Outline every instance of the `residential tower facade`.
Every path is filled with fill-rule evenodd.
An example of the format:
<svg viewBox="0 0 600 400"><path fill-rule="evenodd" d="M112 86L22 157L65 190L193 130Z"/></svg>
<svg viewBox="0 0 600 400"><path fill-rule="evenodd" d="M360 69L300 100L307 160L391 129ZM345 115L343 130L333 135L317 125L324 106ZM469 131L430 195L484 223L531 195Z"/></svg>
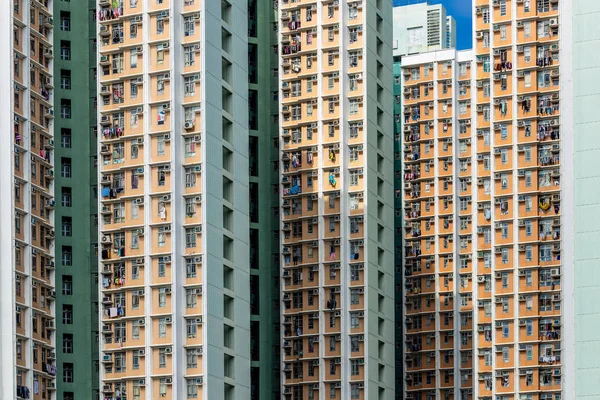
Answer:
<svg viewBox="0 0 600 400"><path fill-rule="evenodd" d="M100 322L102 328L100 377L102 396L114 396L125 393L134 398L163 398L250 399L250 327L248 131L248 5L245 0L221 2L191 0L183 2L164 1L98 2L98 23L99 165L100 218L99 257L101 275L99 284L102 295Z"/></svg>
<svg viewBox="0 0 600 400"><path fill-rule="evenodd" d="M57 266L55 280L58 286L56 304L60 317L56 327L57 355L57 398L65 400L84 398L99 398L99 385L98 374L99 360L98 341L100 336L98 328L98 313L99 305L97 248L98 244L97 181L96 68L95 1L68 2L54 1L54 46L61 54L54 59L54 96L57 113L54 125L56 140L55 150L53 154L56 165L60 167L55 176L55 197L59 199L55 213L55 220L60 228L56 236L56 252L60 261Z"/></svg>
<svg viewBox="0 0 600 400"><path fill-rule="evenodd" d="M286 399L386 399L394 396L394 370L393 163L393 114L392 95L389 84L392 80L391 5L388 1L367 0L346 2L309 0L297 2L281 0L279 4L279 57L280 141L280 201L282 313L281 317L282 393Z"/></svg>
<svg viewBox="0 0 600 400"><path fill-rule="evenodd" d="M561 163L563 136L562 128L560 5L558 1L528 2L495 0L474 2L474 50L465 52L443 51L403 58L404 90L403 145L405 218L404 228L405 399L441 398L452 399L513 399L542 400L562 398L563 378L561 350L563 341L561 234L563 194Z"/></svg>
<svg viewBox="0 0 600 400"><path fill-rule="evenodd" d="M37 2L14 1L6 4L2 12L3 28L1 51L7 61L2 66L3 88L2 93L3 125L1 182L3 187L0 214L2 223L1 244L4 255L2 259L2 328L0 354L2 358L0 395L7 398L26 397L34 399L55 399L56 376L54 282L55 259L54 230L54 173L53 152L54 148L53 69L53 10L51 1Z"/></svg>

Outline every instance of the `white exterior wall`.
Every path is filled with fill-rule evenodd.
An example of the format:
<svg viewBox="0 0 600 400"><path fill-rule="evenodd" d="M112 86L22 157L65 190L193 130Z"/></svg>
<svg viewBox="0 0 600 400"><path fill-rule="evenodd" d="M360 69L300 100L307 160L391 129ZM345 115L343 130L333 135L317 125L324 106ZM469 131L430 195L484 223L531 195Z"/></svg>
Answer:
<svg viewBox="0 0 600 400"><path fill-rule="evenodd" d="M416 5L393 7L393 52L394 56L421 53L431 51L440 50L446 48L446 9L441 5L429 5L428 3L414 4ZM428 11L438 10L440 15L439 24L439 45L428 46ZM417 45L410 45L408 31L414 28L423 28L420 43ZM451 41L455 42L455 38Z"/></svg>
<svg viewBox="0 0 600 400"><path fill-rule="evenodd" d="M13 154L12 143L13 131L12 124L13 106L12 63L3 61L0 65L0 125L2 134L0 140L0 225L4 228L0 229L0 251L3 255L0 261L0 318L3 322L0 326L0 399L14 399L16 391L14 372L15 347L14 342L14 293L13 286L14 278L13 265L14 243L13 239L14 209L12 193L13 183ZM0 15L0 54L4 60L12 60L13 56L12 45L13 41L12 34L12 5L7 2L3 5Z"/></svg>

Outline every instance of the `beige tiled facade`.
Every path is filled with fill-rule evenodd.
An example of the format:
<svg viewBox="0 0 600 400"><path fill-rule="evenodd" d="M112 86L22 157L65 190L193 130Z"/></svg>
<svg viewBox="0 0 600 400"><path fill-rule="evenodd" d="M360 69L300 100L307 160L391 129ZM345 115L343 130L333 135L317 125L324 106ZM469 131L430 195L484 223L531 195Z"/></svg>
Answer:
<svg viewBox="0 0 600 400"><path fill-rule="evenodd" d="M11 211L13 217L12 244L12 279L4 281L12 285L14 318L13 334L15 391L17 396L26 394L31 399L54 399L56 369L55 364L55 319L54 300L56 296L54 285L55 254L54 243L54 168L52 155L54 147L53 122L54 114L52 94L53 84L52 1L28 2L16 0L7 5L3 12L10 16L13 33L10 53L13 68L9 79L13 93L12 126L3 139L3 145L11 145L13 156L4 167L13 173L12 187L7 183L4 189L10 199L8 189L12 188L13 200ZM11 231L9 221L5 221L3 230ZM7 286L1 290L6 293L12 293Z"/></svg>
<svg viewBox="0 0 600 400"><path fill-rule="evenodd" d="M247 308L248 288L240 284L248 258L247 240L248 230L240 200L245 186L235 173L248 171L242 151L247 151L247 128L242 126L239 99L247 97L247 85L232 83L242 75L236 68L247 63L232 49L243 26L234 26L233 21L243 17L245 2L225 1L222 5L201 0L165 1L112 2L100 1L98 11L99 91L100 245L102 307L101 314L101 391L106 398L125 393L135 399L217 398L212 392L227 393L225 398L246 399L243 372L247 354L244 341L249 323L241 311ZM207 371L208 356L212 355L211 363L224 365L221 371ZM223 37L210 34L208 28L218 24ZM219 274L209 274L208 265L213 271L222 270Z"/></svg>
<svg viewBox="0 0 600 400"><path fill-rule="evenodd" d="M376 86L376 67L367 63L367 37L374 39L387 34L371 28L367 23L369 16L383 20L378 2L365 0L348 2L304 0L300 1L279 1L280 65L280 167L282 270L282 393L286 399L365 399L385 395L382 390L377 396L376 383L369 385L369 380L377 379L368 373L368 358L371 351L368 337L377 331L369 327L368 319L376 317L368 311L367 296L377 290L377 265L377 247L383 240L375 232L393 228L365 211L370 200L376 209L378 175L392 165L387 158L378 168L376 155L385 141L377 142L377 127L368 121L369 112L375 113L379 101L368 96L367 85ZM389 318L392 307L391 298L387 308L378 310ZM367 272L370 267L374 281L369 285ZM382 215L392 209L381 204ZM374 234L368 235L369 225Z"/></svg>
<svg viewBox="0 0 600 400"><path fill-rule="evenodd" d="M417 400L434 398L455 399L547 400L561 398L561 174L560 170L561 134L559 24L558 1L479 1L474 2L475 47L473 51L459 52L449 50L403 58L404 134L404 216L405 398Z"/></svg>

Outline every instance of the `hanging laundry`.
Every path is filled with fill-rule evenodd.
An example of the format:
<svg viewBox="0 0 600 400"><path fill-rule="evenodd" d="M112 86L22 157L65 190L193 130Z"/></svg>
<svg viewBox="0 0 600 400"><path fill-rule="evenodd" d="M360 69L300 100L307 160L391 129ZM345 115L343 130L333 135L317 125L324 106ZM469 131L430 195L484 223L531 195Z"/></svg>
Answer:
<svg viewBox="0 0 600 400"><path fill-rule="evenodd" d="M160 202L158 207L159 207L158 213L161 220L166 220L166 208L165 203Z"/></svg>
<svg viewBox="0 0 600 400"><path fill-rule="evenodd" d="M486 220L490 220L491 216L491 212L490 209L485 209L484 212L484 217Z"/></svg>
<svg viewBox="0 0 600 400"><path fill-rule="evenodd" d="M331 172L329 176L329 182L331 185L331 186L335 187L336 185L336 181L335 176L333 172Z"/></svg>

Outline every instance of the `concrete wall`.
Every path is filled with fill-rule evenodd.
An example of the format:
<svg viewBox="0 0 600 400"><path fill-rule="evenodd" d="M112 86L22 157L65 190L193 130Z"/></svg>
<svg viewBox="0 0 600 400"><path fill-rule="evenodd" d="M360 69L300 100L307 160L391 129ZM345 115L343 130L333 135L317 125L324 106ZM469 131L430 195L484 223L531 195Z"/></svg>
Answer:
<svg viewBox="0 0 600 400"><path fill-rule="evenodd" d="M564 263L567 271L565 293L566 336L565 367L567 371L565 393L565 398L592 400L600 398L600 305L597 298L600 288L600 274L598 267L600 260L600 192L600 146L598 106L600 102L600 82L597 78L600 73L600 61L597 56L600 52L600 32L597 22L600 17L600 2L593 0L575 0L570 4L563 4L561 11L561 33L563 40L561 47L561 75L565 76L561 98L572 104L572 113L565 113L565 133L570 135L572 149L567 155L572 157L571 163L565 163L565 169L572 165L572 188L565 188L566 199L573 202L572 210L574 235L565 234L566 238L572 237L573 241L569 246ZM563 60L567 62L566 71L562 70ZM572 83L568 73L572 71Z"/></svg>
<svg viewBox="0 0 600 400"><path fill-rule="evenodd" d="M98 375L94 363L98 361L98 325L97 321L98 291L94 276L98 271L94 245L97 241L97 225L94 221L94 216L97 212L96 181L97 170L93 164L96 153L96 139L91 130L97 123L92 101L96 95L96 83L93 71L95 67L95 51L92 47L92 41L95 37L95 24L90 17L91 10L95 8L95 1L80 1L74 2L54 1L54 48L59 50L62 39L71 42L71 61L63 61L58 56L55 60L54 87L55 110L59 110L61 99L71 99L72 119L62 119L57 111L55 122L55 197L57 205L55 214L56 228L56 307L59 316L64 304L73 305L74 324L64 325L57 319L56 341L57 345L57 398L63 400L65 393L72 393L75 398L91 398L99 389ZM64 383L62 377L63 363L72 363L75 371L73 383ZM69 246L73 249L72 266L64 266L60 263L62 246ZM61 189L64 185L72 190L72 207L61 207ZM62 157L71 159L71 178L61 178L60 167ZM73 352L69 354L63 353L62 339L65 334L73 334ZM61 221L64 216L72 219L72 236L62 236ZM71 71L71 89L61 89L61 69ZM73 286L72 295L62 295L62 282L65 275L72 278ZM60 11L70 13L70 31L60 30ZM62 147L61 142L61 128L71 129L71 147Z"/></svg>

